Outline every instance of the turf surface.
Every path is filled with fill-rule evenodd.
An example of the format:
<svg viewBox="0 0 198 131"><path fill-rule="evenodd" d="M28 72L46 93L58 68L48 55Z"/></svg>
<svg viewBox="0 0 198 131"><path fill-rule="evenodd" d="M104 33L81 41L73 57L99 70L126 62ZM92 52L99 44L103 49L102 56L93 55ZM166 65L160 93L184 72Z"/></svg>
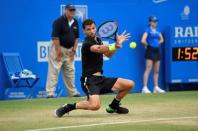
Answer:
<svg viewBox="0 0 198 131"><path fill-rule="evenodd" d="M61 118L57 118L53 116L54 109L65 103L70 103L78 101L85 99L85 97L75 98L71 98L43 99L21 100L4 101L0 101L0 131L16 131L40 129L49 130L58 130L56 131L64 130L85 131L90 131L94 129L94 131L105 130L112 131L110 130L119 131L132 131L130 130L139 131L198 131L198 91L191 92L171 92L163 94L130 94L122 101L122 105L129 108L130 112L126 115L111 114L107 114L105 110L106 106L111 102L115 95L105 95L101 96L101 109L97 111L90 111L76 110L67 115Z"/></svg>

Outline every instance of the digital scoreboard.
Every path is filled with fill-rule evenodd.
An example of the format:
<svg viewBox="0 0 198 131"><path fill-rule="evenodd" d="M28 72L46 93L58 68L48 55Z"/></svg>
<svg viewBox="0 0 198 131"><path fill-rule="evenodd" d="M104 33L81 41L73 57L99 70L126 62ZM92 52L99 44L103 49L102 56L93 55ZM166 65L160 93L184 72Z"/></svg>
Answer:
<svg viewBox="0 0 198 131"><path fill-rule="evenodd" d="M168 27L165 36L166 34L165 53L165 69L166 83L191 83L198 82L198 25L196 26L176 26Z"/></svg>
<svg viewBox="0 0 198 131"><path fill-rule="evenodd" d="M198 59L198 47L175 47L177 48L172 48L172 60L175 61L197 61Z"/></svg>

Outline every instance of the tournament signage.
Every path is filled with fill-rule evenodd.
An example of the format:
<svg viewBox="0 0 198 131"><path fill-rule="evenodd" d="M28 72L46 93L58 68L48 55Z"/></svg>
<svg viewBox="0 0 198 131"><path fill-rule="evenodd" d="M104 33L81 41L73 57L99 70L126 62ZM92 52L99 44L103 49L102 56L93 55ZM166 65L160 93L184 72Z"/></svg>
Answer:
<svg viewBox="0 0 198 131"><path fill-rule="evenodd" d="M168 66L166 67L167 73L167 82L170 83L185 83L198 82L198 68L197 70L198 64L198 26L196 25L194 26L190 25L192 26L186 25L188 26L176 26L170 27L169 32L170 34L169 38L170 38L166 45L166 62Z"/></svg>

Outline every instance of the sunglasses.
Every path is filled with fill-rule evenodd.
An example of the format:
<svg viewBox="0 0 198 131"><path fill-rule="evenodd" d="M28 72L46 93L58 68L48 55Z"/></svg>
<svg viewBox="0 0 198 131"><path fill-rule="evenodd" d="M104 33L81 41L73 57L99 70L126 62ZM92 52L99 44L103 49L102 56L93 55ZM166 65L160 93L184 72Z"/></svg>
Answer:
<svg viewBox="0 0 198 131"><path fill-rule="evenodd" d="M72 12L73 11L74 13L75 9L70 9L68 10Z"/></svg>

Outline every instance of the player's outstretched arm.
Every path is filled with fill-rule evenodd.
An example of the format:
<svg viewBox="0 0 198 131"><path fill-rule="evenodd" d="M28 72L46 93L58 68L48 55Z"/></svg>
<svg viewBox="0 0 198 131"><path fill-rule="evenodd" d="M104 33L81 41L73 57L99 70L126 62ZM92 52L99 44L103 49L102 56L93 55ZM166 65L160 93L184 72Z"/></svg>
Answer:
<svg viewBox="0 0 198 131"><path fill-rule="evenodd" d="M91 52L104 54L109 51L109 46L107 45L92 45L90 48Z"/></svg>
<svg viewBox="0 0 198 131"><path fill-rule="evenodd" d="M123 43L128 40L131 36L130 37L130 33L126 33L126 29L121 35L117 35L116 38L116 48L121 48Z"/></svg>
<svg viewBox="0 0 198 131"><path fill-rule="evenodd" d="M116 50L117 49L122 47L122 44L130 38L130 33L126 33L126 31L124 31L121 35L117 35L116 38L116 43L115 44L111 44L109 47L109 51L104 54L108 57L112 57L114 54Z"/></svg>
<svg viewBox="0 0 198 131"><path fill-rule="evenodd" d="M92 45L90 48L91 52L103 54L108 57L110 57L108 58L112 57L116 50L115 43L114 44L108 45Z"/></svg>
<svg viewBox="0 0 198 131"><path fill-rule="evenodd" d="M117 37L116 43L109 45L94 45L90 47L90 49L92 52L104 54L108 57L112 57L116 50L117 49L122 47L123 42L127 41L130 37L130 33L126 33L126 31L124 31L121 35L117 35L116 39Z"/></svg>

